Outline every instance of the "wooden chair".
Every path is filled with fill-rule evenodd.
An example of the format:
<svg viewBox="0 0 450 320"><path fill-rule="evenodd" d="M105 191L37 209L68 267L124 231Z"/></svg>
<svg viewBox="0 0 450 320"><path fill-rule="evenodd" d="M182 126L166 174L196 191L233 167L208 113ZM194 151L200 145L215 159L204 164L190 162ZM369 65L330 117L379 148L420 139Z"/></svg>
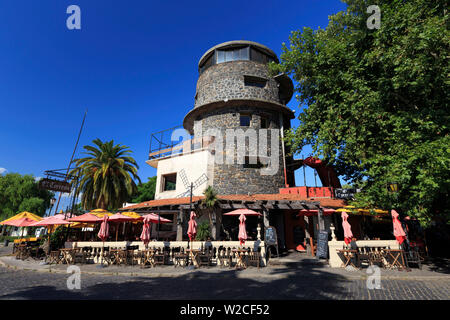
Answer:
<svg viewBox="0 0 450 320"><path fill-rule="evenodd" d="M180 266L186 266L187 262L188 257L189 258L188 254L184 251L184 248L180 248L178 251L173 253L174 261L174 265L175 267Z"/></svg>
<svg viewBox="0 0 450 320"><path fill-rule="evenodd" d="M256 264L256 265L258 269L260 268L261 260L261 251L260 253L261 248L257 248L259 249L257 251L253 250L250 250L248 256L248 265Z"/></svg>
<svg viewBox="0 0 450 320"><path fill-rule="evenodd" d="M207 249L198 256L199 260L199 266L211 266L212 262L212 259L213 251L211 247L208 247Z"/></svg>
<svg viewBox="0 0 450 320"><path fill-rule="evenodd" d="M49 264L60 264L61 262L62 257L61 256L60 250L54 250L56 251L52 251L48 254L46 258L46 262Z"/></svg>
<svg viewBox="0 0 450 320"><path fill-rule="evenodd" d="M154 264L157 265L163 265L168 264L169 256L169 252L164 248L162 249L157 249L154 255Z"/></svg>
<svg viewBox="0 0 450 320"><path fill-rule="evenodd" d="M226 248L228 249L223 248L218 254L218 258L221 267L227 266L230 267L232 266L232 260L233 256L231 252L231 248Z"/></svg>
<svg viewBox="0 0 450 320"><path fill-rule="evenodd" d="M406 265L408 268L410 264L417 264L419 269L421 270L422 269L421 258L417 247L414 247L404 253L405 255Z"/></svg>

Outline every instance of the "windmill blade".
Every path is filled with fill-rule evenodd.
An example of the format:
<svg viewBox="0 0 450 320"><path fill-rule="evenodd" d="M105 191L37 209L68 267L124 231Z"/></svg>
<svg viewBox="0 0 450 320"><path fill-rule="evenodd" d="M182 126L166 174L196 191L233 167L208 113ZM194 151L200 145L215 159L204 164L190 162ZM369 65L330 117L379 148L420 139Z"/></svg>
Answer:
<svg viewBox="0 0 450 320"><path fill-rule="evenodd" d="M182 181L185 188L188 189L190 186L190 184L186 174L184 168L179 172L179 175Z"/></svg>
<svg viewBox="0 0 450 320"><path fill-rule="evenodd" d="M204 172L201 176L194 181L192 190L194 190L196 189L208 180L208 178L206 174ZM190 189L188 186L188 189L184 192L178 195L176 198L188 197L190 194Z"/></svg>

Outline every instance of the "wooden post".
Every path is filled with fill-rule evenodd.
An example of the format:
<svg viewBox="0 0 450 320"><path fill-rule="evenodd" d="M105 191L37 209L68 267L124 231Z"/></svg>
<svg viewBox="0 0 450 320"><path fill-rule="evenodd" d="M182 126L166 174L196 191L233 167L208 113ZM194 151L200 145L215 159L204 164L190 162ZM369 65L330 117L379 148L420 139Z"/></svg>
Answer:
<svg viewBox="0 0 450 320"><path fill-rule="evenodd" d="M185 212L180 207L177 219L177 233L176 240L178 241L182 241L183 235L183 219L184 221L183 213Z"/></svg>
<svg viewBox="0 0 450 320"><path fill-rule="evenodd" d="M320 207L318 209L318 226L319 231L324 230L324 228L323 209L324 208Z"/></svg>
<svg viewBox="0 0 450 320"><path fill-rule="evenodd" d="M269 227L270 223L269 222L269 213L267 208L263 207L263 216L264 228Z"/></svg>

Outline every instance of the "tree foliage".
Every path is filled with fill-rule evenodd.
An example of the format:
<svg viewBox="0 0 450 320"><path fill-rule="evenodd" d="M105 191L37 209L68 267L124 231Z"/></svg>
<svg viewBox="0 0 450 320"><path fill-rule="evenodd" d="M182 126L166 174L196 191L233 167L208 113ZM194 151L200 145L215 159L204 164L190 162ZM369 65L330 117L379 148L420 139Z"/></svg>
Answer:
<svg viewBox="0 0 450 320"><path fill-rule="evenodd" d="M76 176L80 173L80 189L82 193L81 201L83 208L88 210L99 208L111 210L119 208L135 194L137 190L135 179L140 182L137 172L138 166L135 160L129 154L132 152L126 146L120 145L114 145L114 141L102 142L99 138L92 141L96 146L84 146L85 153L89 156L75 160L76 167L70 174Z"/></svg>
<svg viewBox="0 0 450 320"><path fill-rule="evenodd" d="M157 177L155 176L153 177L149 177L147 182L138 184L137 188L137 192L135 197L132 200L133 203L139 203L151 200L154 200L155 196L156 188L156 183Z"/></svg>
<svg viewBox="0 0 450 320"><path fill-rule="evenodd" d="M285 72L293 77L296 82L297 99L302 107L299 117L300 126L287 134L287 142L294 152L298 152L306 145L312 145L314 156L322 158L335 166L345 180L364 190L356 196L355 205L369 207L395 208L419 219L425 225L433 218L449 221L450 153L449 120L449 49L448 13L445 1L413 0L383 0L376 2L381 11L381 24L379 29L369 29L366 22L371 14L366 12L370 2L362 0L345 0L347 10L329 17L329 23L326 29L313 30L309 28L292 32L289 47L284 44L280 65L271 65L272 73ZM398 194L388 192L387 185L391 182L396 182L400 185Z"/></svg>
<svg viewBox="0 0 450 320"><path fill-rule="evenodd" d="M38 183L32 175L23 175L16 173L9 173L4 175L0 175L0 220L3 220L23 211L28 211L38 215L43 216L50 205L50 200L54 195L52 192L38 188Z"/></svg>

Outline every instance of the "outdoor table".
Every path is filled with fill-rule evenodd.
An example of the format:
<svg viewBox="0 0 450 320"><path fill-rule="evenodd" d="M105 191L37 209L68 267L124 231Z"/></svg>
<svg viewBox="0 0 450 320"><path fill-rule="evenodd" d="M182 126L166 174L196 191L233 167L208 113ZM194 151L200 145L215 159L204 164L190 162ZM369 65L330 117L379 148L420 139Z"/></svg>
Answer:
<svg viewBox="0 0 450 320"><path fill-rule="evenodd" d="M248 251L244 249L232 249L232 252L235 253L237 258L236 269L241 268L245 269L247 266L243 259Z"/></svg>
<svg viewBox="0 0 450 320"><path fill-rule="evenodd" d="M199 267L198 258L199 253L200 255L201 250L199 249L188 249L185 251L189 252L190 261L188 261L188 266L192 264L196 267Z"/></svg>
<svg viewBox="0 0 450 320"><path fill-rule="evenodd" d="M342 267L346 268L349 264L354 267L357 268L357 266L355 266L352 260L353 258L357 259L357 256L358 250L346 249L342 249L344 250L337 250L339 255L341 256L341 260L343 257L344 259L342 266Z"/></svg>
<svg viewBox="0 0 450 320"><path fill-rule="evenodd" d="M400 269L407 269L405 262L404 251L400 249L382 249L385 259L386 260L388 264L387 265L388 268L393 268L397 267ZM392 258L392 262L388 261Z"/></svg>

